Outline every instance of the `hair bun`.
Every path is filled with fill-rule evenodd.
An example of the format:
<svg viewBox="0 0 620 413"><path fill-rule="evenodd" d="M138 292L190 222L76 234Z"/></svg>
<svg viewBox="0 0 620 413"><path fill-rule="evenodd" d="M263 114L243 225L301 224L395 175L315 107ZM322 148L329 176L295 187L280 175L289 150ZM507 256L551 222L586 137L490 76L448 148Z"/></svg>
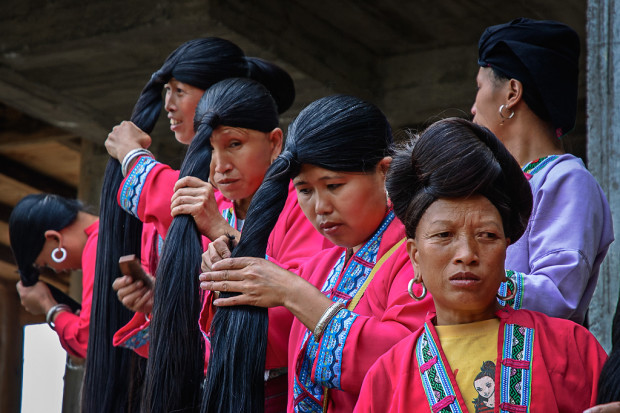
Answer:
<svg viewBox="0 0 620 413"><path fill-rule="evenodd" d="M295 98L295 89L294 82L290 75L282 68L272 63L257 57L245 57L248 64L249 74L250 78L257 81L263 85L268 89L276 103L280 114L289 109L293 103Z"/></svg>

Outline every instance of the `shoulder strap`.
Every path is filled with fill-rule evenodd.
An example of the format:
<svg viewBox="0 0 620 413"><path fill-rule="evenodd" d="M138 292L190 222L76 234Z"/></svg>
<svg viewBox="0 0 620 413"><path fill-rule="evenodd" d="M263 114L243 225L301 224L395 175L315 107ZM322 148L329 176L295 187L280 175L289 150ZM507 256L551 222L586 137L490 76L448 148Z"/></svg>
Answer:
<svg viewBox="0 0 620 413"><path fill-rule="evenodd" d="M369 285L377 271L380 269L383 264L404 242L406 239L405 237L398 242L379 259L374 266L371 272L364 283L357 292L356 294L349 304L347 309L351 311L354 310L365 291L368 285Z"/></svg>

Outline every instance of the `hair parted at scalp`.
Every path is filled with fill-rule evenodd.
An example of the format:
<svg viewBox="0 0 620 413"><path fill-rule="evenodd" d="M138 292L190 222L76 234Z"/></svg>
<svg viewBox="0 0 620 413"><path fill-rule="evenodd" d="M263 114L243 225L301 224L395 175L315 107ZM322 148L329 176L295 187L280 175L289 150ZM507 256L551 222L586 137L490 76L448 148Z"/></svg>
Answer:
<svg viewBox="0 0 620 413"><path fill-rule="evenodd" d="M426 210L435 200L442 198L458 198L479 195L485 196L497 209L502 219L505 235L514 243L521 237L527 225L532 207L532 196L530 187L519 165L501 142L486 128L460 118L449 118L434 123L412 140L397 149L387 175L386 186L394 207L395 214L405 224L407 237L414 238L419 221Z"/></svg>
<svg viewBox="0 0 620 413"><path fill-rule="evenodd" d="M204 365L204 350L203 339L198 323L202 303L200 295L199 280L202 246L201 238L193 219L190 215L182 215L174 218L167 234L157 270L153 314L150 333L150 348L147 366L142 407L146 412L195 411L199 408ZM214 85L205 92L196 109L195 124L196 134L188 150L180 171L180 177L193 176L208 182L212 154L210 140L213 131L220 126L238 127L268 133L278 126L278 114L276 105L268 90L259 83L248 79L227 79ZM216 352L212 343L212 354L208 365L226 362L224 352ZM245 331L253 325L240 326ZM237 370L236 374L242 374L242 370Z"/></svg>
<svg viewBox="0 0 620 413"><path fill-rule="evenodd" d="M140 398L134 396L141 385L141 377L132 377L129 371L134 355L133 351L112 346L112 335L130 320L132 313L121 304L111 287L113 280L121 276L118 266L118 260L122 255L133 254L140 257L140 236L143 224L121 209L116 202L116 194L123 180L119 162L111 157L106 168L101 195L99 239L91 318L93 322L90 329L89 347L96 351L88 351L82 397L82 412L131 411L137 409ZM268 63L253 65L254 58L246 57L238 46L224 39L211 37L191 40L183 44L170 54L160 69L154 73L143 89L134 107L131 121L147 134L153 130L163 106L162 90L165 84L172 78L205 90L218 81L233 77L269 78L272 85L280 85L276 94L283 102L277 102L280 111L284 112L291 104L295 95L293 83L287 72L275 65Z"/></svg>
<svg viewBox="0 0 620 413"><path fill-rule="evenodd" d="M392 140L391 129L384 114L375 106L352 96L337 95L319 99L303 109L289 127L284 151L270 166L261 185L253 197L249 207L240 241L232 253L233 257L251 256L264 258L269 237L285 204L290 180L298 174L302 164L309 164L336 171L351 172L373 172L377 164L389 153ZM264 405L263 387L267 338L267 309L249 306L219 307L211 325L211 357L209 361L206 388L202 412L254 413L263 411Z"/></svg>

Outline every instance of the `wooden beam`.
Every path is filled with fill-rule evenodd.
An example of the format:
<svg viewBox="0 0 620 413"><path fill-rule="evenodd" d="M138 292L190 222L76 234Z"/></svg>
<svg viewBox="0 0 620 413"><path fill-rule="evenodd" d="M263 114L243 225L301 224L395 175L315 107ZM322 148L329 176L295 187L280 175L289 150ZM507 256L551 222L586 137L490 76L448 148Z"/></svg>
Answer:
<svg viewBox="0 0 620 413"><path fill-rule="evenodd" d="M0 173L10 177L15 180L37 189L43 192L47 192L57 194L69 198L75 198L77 194L77 189L65 183L27 167L9 158L0 155Z"/></svg>

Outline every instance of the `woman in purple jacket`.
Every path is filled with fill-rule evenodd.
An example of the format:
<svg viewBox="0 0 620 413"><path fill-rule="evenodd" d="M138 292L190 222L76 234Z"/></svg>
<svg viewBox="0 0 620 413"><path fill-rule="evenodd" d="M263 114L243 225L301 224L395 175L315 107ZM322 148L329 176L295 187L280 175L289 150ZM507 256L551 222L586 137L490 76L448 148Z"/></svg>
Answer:
<svg viewBox="0 0 620 413"><path fill-rule="evenodd" d="M574 128L577 107L579 39L575 31L560 22L520 19L487 28L480 38L476 98L471 110L475 122L489 128L503 143L520 164L531 186L534 199L533 211L525 234L507 250L506 269L510 280L500 290L501 295L516 295L509 302L515 309L524 308L582 323L595 288L600 265L614 236L609 206L602 190L579 158L564 153L560 138Z"/></svg>

